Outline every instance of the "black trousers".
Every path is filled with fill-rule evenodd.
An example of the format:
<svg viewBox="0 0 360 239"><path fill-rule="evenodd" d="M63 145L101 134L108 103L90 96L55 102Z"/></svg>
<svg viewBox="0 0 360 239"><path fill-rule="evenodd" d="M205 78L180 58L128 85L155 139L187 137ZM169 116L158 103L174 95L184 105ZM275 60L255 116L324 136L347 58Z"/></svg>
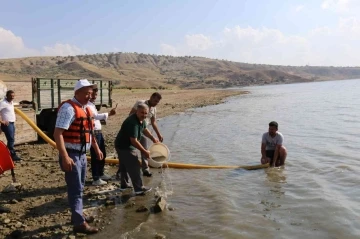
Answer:
<svg viewBox="0 0 360 239"><path fill-rule="evenodd" d="M274 156L275 150L266 150L266 155L269 159L270 157L270 165L272 165L274 160ZM279 154L278 157L276 160L279 159Z"/></svg>
<svg viewBox="0 0 360 239"><path fill-rule="evenodd" d="M100 149L103 154L103 160L98 160L97 156L93 147L92 146L90 150L91 158L91 166L92 176L94 181L98 180L100 177L104 175L104 170L106 154L105 141L102 133L96 133L95 136L97 143Z"/></svg>
<svg viewBox="0 0 360 239"><path fill-rule="evenodd" d="M121 184L121 188L125 188L128 183L128 179L127 174L128 174L132 182L133 187L135 192L139 192L142 191L143 184L140 172L140 168L141 168L139 160L137 151L135 150L128 150L116 149L117 151L120 162L119 165L119 169L121 174L120 178Z"/></svg>

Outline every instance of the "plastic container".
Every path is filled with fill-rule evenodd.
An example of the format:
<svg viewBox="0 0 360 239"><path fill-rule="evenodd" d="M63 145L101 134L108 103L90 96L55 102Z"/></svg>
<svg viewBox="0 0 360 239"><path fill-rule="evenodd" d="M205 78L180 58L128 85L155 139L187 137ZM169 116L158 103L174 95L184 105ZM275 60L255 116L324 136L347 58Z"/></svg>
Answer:
<svg viewBox="0 0 360 239"><path fill-rule="evenodd" d="M170 159L170 152L168 148L165 144L161 143L155 143L151 145L148 150L150 151L150 157L148 160L149 165L154 168L158 168L160 167L166 162Z"/></svg>
<svg viewBox="0 0 360 239"><path fill-rule="evenodd" d="M0 142L0 174L3 174L5 171L10 170L14 168L14 164L12 160L11 155L6 145L1 141Z"/></svg>

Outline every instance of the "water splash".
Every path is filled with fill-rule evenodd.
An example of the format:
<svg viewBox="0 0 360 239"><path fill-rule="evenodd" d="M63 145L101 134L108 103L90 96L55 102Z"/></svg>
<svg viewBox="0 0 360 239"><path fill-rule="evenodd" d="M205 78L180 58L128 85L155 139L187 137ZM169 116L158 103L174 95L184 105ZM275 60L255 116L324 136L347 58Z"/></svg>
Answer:
<svg viewBox="0 0 360 239"><path fill-rule="evenodd" d="M169 172L169 168L167 165L167 168L161 168L161 181L159 187L156 187L155 190L155 196L162 197L166 199L173 194L173 186L171 176Z"/></svg>
<svg viewBox="0 0 360 239"><path fill-rule="evenodd" d="M140 223L137 227L130 231L124 233L119 237L122 239L129 239L136 238L137 233L139 233L143 224L145 223L143 222L141 223Z"/></svg>

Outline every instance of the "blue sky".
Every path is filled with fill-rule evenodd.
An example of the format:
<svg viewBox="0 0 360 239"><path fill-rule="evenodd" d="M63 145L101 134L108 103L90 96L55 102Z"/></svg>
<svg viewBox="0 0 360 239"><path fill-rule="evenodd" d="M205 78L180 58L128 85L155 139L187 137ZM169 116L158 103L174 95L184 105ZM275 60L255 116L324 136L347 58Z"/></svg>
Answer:
<svg viewBox="0 0 360 239"><path fill-rule="evenodd" d="M360 5L360 1L352 0L305 0L301 1L259 0L246 1L242 0L173 0L133 1L111 0L97 1L65 0L61 1L49 0L21 0L0 0L0 58L5 58L42 55L68 55L116 52L136 52L172 55L193 55L244 62L289 65L359 65L360 51L359 43L360 37L360 20L357 16Z"/></svg>

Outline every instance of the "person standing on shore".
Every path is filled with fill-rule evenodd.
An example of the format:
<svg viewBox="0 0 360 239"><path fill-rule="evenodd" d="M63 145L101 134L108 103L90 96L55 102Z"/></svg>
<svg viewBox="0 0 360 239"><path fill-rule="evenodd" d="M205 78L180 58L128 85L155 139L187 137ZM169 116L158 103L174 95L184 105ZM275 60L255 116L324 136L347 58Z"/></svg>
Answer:
<svg viewBox="0 0 360 239"><path fill-rule="evenodd" d="M161 94L157 92L156 92L151 95L151 96L149 100L141 100L137 101L133 107L130 112L130 115L135 113L136 112L137 112L138 105L143 104L147 105L149 109L148 112L147 116L145 120L147 127L147 128L151 125L156 133L158 138L160 142L163 142L163 137L160 132L156 121L156 107L162 98ZM153 176L152 175L149 168L147 159L146 155L142 153L141 155L142 163L142 167L143 175L149 177ZM143 135L142 135L140 140L140 144L141 144L143 148L148 149L148 143L147 138Z"/></svg>
<svg viewBox="0 0 360 239"><path fill-rule="evenodd" d="M284 138L282 134L278 131L278 123L274 121L269 122L269 127L268 132L264 133L262 137L261 150L261 156L262 154L261 163L264 164L269 163L271 168L272 167L278 167L284 165L287 155L287 151L285 147L283 145Z"/></svg>
<svg viewBox="0 0 360 239"><path fill-rule="evenodd" d="M116 109L111 109L109 113L98 113L95 104L94 104L97 98L98 92L98 88L95 84L93 88L93 92L91 98L88 104L94 116L94 136L99 147L102 152L104 158L106 158L106 152L105 141L102 132L102 128L100 120L105 120L109 119L107 118L116 114ZM93 182L92 184L96 186L106 185L108 180L112 178L108 175L104 174L105 160L98 160L98 158L94 147L91 147L90 151L91 155L91 167Z"/></svg>
<svg viewBox="0 0 360 239"><path fill-rule="evenodd" d="M15 95L14 91L10 90L9 89L6 93L6 97L0 102L0 109L1 121L0 119L1 127L1 131L4 132L7 140L7 146L11 154L12 160L15 161L21 161L21 158L17 156L14 148L15 140L15 124L16 118L14 108L14 103L13 101L15 97Z"/></svg>
<svg viewBox="0 0 360 239"><path fill-rule="evenodd" d="M83 210L83 192L86 176L86 168L87 164L86 153L90 148L90 145L93 146L99 160L103 160L103 155L92 133L94 121L92 113L88 106L89 101L93 90L93 84L91 84L85 79L81 79L76 84L74 90L75 96L70 100L63 102L58 111L54 134L54 138L59 152L59 163L61 168L65 173L65 179L67 186L68 199L72 214L71 216L73 227L75 233L93 234L98 232L97 228L89 226L87 218L84 217Z"/></svg>
<svg viewBox="0 0 360 239"><path fill-rule="evenodd" d="M134 189L136 195L143 195L151 190L151 188L145 187L144 188L140 173L140 163L138 158L138 154L136 150L137 148L146 159L150 157L150 152L145 148L144 148L140 142L141 137L144 135L149 138L155 143L159 141L151 133L146 127L146 123L145 120L148 114L148 106L145 104L138 104L136 112L127 117L123 123L119 132L115 140L115 147L119 157L120 161L119 165L120 175L121 173L120 179L121 183L120 188L123 190L129 187L127 180L127 174L129 174L131 180L133 185Z"/></svg>

